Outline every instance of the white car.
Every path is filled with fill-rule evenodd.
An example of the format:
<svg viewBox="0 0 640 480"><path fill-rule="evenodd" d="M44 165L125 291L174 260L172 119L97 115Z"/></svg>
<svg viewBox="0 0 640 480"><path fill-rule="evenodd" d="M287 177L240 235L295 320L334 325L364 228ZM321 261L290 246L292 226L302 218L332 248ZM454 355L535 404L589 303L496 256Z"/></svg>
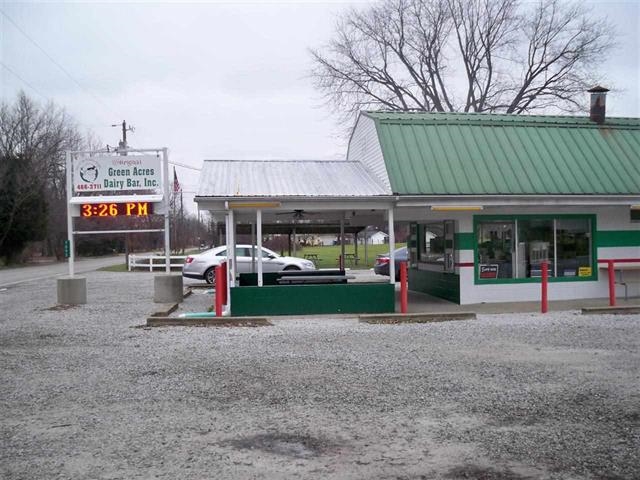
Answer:
<svg viewBox="0 0 640 480"><path fill-rule="evenodd" d="M221 264L226 259L227 248L223 245L186 258L182 271L184 277L203 280L210 284L215 284L215 267ZM282 256L266 248L262 248L263 272L275 272L287 270L316 270L315 263L302 258ZM254 257L255 265L253 271L257 273L257 248L250 245L236 245L236 253L237 273L251 273L252 248L256 249Z"/></svg>

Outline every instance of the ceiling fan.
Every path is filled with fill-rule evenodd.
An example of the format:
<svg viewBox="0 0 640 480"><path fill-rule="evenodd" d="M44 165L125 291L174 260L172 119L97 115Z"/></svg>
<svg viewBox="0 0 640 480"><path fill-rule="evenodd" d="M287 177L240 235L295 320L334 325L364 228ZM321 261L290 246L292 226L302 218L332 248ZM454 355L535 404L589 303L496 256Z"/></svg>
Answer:
<svg viewBox="0 0 640 480"><path fill-rule="evenodd" d="M286 212L282 212L276 213L276 216L287 215L291 215L292 219L297 221L304 220L307 215L311 215L310 216L319 214L321 212L306 212L305 210L301 209L294 209L294 210Z"/></svg>

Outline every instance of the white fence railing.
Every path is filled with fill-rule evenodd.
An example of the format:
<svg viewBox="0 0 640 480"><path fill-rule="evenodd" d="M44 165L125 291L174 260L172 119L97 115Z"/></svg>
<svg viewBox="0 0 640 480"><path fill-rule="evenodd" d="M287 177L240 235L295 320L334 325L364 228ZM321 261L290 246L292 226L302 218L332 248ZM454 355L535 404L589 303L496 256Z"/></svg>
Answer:
<svg viewBox="0 0 640 480"><path fill-rule="evenodd" d="M142 268L149 269L149 271L153 271L153 269L162 269L166 268L166 257L155 255L129 255L128 260L128 270L130 271L136 268ZM170 267L175 268L182 267L187 256L185 255L173 255L169 257L170 259Z"/></svg>

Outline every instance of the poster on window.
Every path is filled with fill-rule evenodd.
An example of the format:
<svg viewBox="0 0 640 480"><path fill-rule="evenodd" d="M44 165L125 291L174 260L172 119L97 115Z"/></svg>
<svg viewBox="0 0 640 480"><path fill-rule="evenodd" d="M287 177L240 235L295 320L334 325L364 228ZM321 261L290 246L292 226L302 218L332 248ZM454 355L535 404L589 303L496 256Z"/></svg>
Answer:
<svg viewBox="0 0 640 480"><path fill-rule="evenodd" d="M498 276L498 270L499 264L479 264L479 279L496 279Z"/></svg>

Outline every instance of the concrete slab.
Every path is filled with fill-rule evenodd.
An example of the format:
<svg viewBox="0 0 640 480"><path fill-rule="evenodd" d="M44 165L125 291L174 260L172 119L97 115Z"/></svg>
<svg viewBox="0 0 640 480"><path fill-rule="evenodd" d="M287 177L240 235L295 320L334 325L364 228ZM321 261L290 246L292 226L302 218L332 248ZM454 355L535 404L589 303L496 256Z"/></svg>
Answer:
<svg viewBox="0 0 640 480"><path fill-rule="evenodd" d="M631 305L629 306L619 306L597 307L588 307L582 309L582 314L627 314L640 314L640 305Z"/></svg>
<svg viewBox="0 0 640 480"><path fill-rule="evenodd" d="M205 327L214 326L237 327L248 327L273 326L266 317L206 317L192 318L170 317L149 317L147 320L147 327L154 327L179 326L198 326Z"/></svg>
<svg viewBox="0 0 640 480"><path fill-rule="evenodd" d="M476 314L472 312L436 312L436 313L390 314L368 314L359 316L359 321L363 323L378 324L392 324L415 323L425 323L440 322L458 320L471 320L476 318Z"/></svg>

